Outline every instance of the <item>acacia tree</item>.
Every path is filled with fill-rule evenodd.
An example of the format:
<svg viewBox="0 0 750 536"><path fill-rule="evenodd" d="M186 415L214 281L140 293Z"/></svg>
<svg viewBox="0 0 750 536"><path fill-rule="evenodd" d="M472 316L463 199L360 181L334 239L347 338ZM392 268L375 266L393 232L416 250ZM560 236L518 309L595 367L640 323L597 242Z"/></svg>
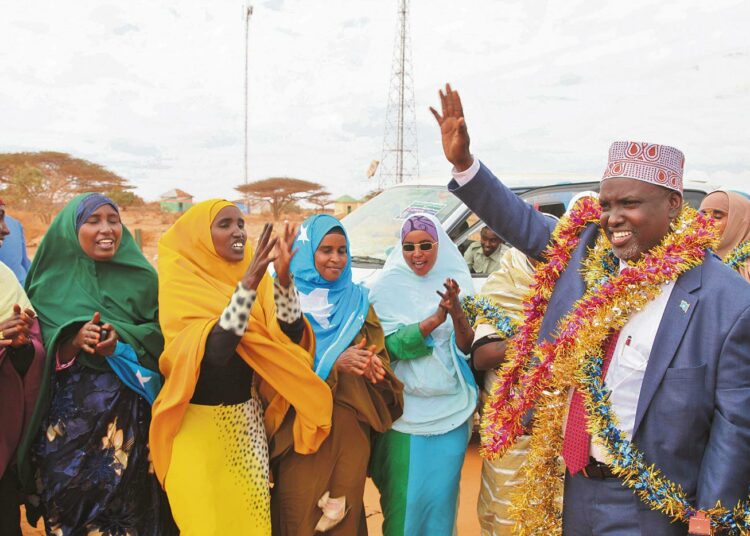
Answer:
<svg viewBox="0 0 750 536"><path fill-rule="evenodd" d="M120 190L118 191L112 191L107 193L107 196L115 202L120 209L124 210L128 207L139 207L145 205L145 200L131 191L127 190Z"/></svg>
<svg viewBox="0 0 750 536"><path fill-rule="evenodd" d="M126 192L132 189L125 179L98 164L60 152L26 152L22 153L0 153L0 195L11 200L13 204L19 208L36 212L45 223L49 223L53 215L68 201L77 194L85 192L96 192L105 193Z"/></svg>
<svg viewBox="0 0 750 536"><path fill-rule="evenodd" d="M331 194L325 190L321 190L321 191L311 194L307 199L308 202L317 207L319 212L325 212L327 207L333 203L333 201L330 196Z"/></svg>
<svg viewBox="0 0 750 536"><path fill-rule="evenodd" d="M314 182L285 177L274 177L241 185L234 188L252 201L266 202L270 207L274 220L279 220L283 213L299 201L306 200L324 191L323 186Z"/></svg>

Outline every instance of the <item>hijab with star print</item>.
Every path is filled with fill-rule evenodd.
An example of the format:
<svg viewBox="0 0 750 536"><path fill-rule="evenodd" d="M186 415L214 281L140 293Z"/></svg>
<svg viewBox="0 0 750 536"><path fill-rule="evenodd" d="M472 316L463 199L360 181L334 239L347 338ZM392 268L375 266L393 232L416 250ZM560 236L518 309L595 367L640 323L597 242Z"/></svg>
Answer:
<svg viewBox="0 0 750 536"><path fill-rule="evenodd" d="M319 377L326 379L340 354L350 345L363 325L369 309L368 289L352 281L351 259L349 241L341 222L333 216L320 214L308 217L303 223L293 246L297 251L291 262L290 270L294 276L296 286L300 293L300 304L315 333L316 339L316 350L314 358L314 370ZM314 255L324 237L337 227L345 236L348 258L344 269L336 281L328 281L322 277L315 267Z"/></svg>

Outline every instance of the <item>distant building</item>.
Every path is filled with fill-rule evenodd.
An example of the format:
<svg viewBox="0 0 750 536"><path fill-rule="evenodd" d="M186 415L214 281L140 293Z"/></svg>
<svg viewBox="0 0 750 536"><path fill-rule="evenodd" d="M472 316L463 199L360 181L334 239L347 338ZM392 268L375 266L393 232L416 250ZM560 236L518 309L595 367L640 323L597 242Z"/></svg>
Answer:
<svg viewBox="0 0 750 536"><path fill-rule="evenodd" d="M163 212L178 213L184 212L193 205L193 195L179 189L172 189L160 196L160 207Z"/></svg>
<svg viewBox="0 0 750 536"><path fill-rule="evenodd" d="M347 215L358 208L363 204L363 201L355 199L348 195L344 195L334 200L334 214L342 217Z"/></svg>

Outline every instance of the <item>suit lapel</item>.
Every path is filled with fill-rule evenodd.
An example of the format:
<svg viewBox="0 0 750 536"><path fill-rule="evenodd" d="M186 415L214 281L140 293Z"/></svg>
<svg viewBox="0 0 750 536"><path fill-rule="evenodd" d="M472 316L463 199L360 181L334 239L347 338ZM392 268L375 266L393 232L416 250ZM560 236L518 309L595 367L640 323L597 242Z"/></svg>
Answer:
<svg viewBox="0 0 750 536"><path fill-rule="evenodd" d="M646 411L663 379L667 369L674 358L699 300L692 292L700 287L702 264L681 275L676 282L667 304L652 347L640 392L633 432L634 437Z"/></svg>
<svg viewBox="0 0 750 536"><path fill-rule="evenodd" d="M580 269L589 249L593 247L600 231L598 225L589 224L582 233L580 243L572 254L568 267L564 270L555 286L542 322L539 340L553 340L558 331L560 320L570 312L574 304L584 295L586 288Z"/></svg>

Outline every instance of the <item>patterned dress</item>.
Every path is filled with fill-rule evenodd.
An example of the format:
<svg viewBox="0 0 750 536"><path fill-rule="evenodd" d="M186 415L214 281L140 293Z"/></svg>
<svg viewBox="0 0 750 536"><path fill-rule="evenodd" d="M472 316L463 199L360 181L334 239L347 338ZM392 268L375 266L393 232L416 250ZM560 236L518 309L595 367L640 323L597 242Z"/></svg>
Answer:
<svg viewBox="0 0 750 536"><path fill-rule="evenodd" d="M251 399L239 404L210 406L197 404L189 404L180 430L174 441L169 473L165 483L167 492L183 535L242 534L248 536L271 534L270 505L267 439L264 430L262 405L254 391Z"/></svg>
<svg viewBox="0 0 750 536"><path fill-rule="evenodd" d="M150 465L147 441L150 422L150 407L147 401L124 385L114 372L95 370L74 362L69 368L56 372L50 410L43 424L44 432L34 448L39 496L49 535L62 536L74 535L141 536L176 534L165 495L161 489Z"/></svg>
<svg viewBox="0 0 750 536"><path fill-rule="evenodd" d="M254 370L235 352L247 328L249 315L257 296L256 291L246 289L239 283L230 302L208 336L194 391L173 441L169 469L165 481L165 487L175 519L183 536L205 536L216 535L271 536L271 528L268 443L263 418L263 407L254 386ZM285 289L277 283L274 289L277 319L285 333L293 340L301 338L304 327L294 286Z"/></svg>

